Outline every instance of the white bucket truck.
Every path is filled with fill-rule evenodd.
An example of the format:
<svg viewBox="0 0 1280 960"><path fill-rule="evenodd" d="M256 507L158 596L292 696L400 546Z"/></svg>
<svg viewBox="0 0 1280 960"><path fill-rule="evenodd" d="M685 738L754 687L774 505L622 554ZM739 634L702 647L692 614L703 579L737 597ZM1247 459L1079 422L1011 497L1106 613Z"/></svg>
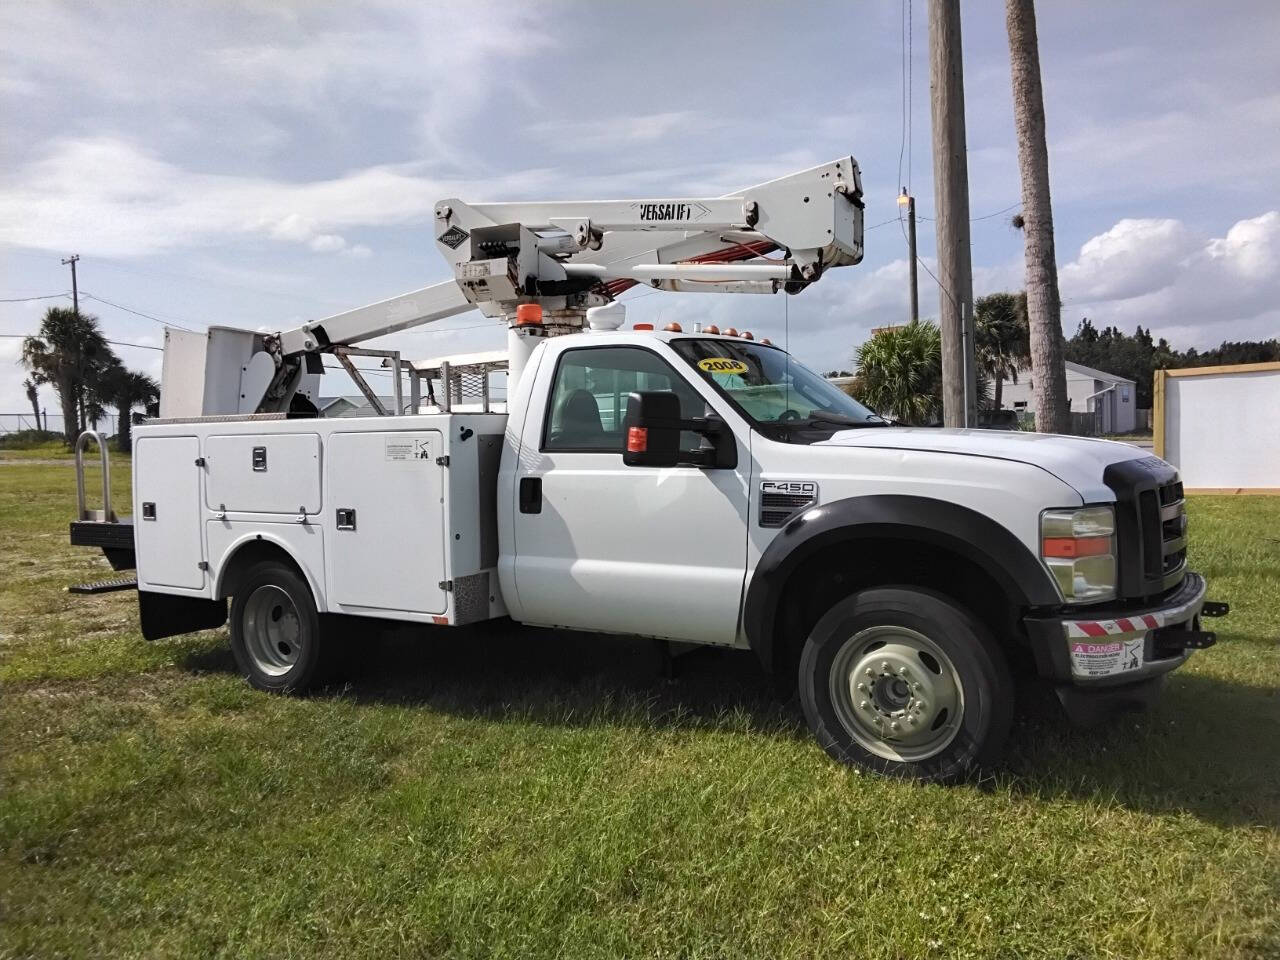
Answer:
<svg viewBox="0 0 1280 960"><path fill-rule="evenodd" d="M102 547L118 568L136 567L142 631L149 640L221 625L229 619L233 655L249 682L264 690L296 693L330 678L346 614L453 627L505 616L525 624L753 650L785 689L796 690L820 745L837 760L897 775L949 781L995 759L1009 729L1016 671L1051 681L1077 718L1150 699L1162 677L1215 638L1199 621L1226 608L1205 602L1205 580L1187 569L1184 494L1173 467L1129 445L1061 436L898 427L869 411L766 340L710 326L625 329L617 294L637 282L668 291L799 293L827 270L862 259L863 204L857 164L848 157L722 198L478 205L446 200L435 207L436 244L454 268L455 280L275 335L214 327L204 334L168 333L160 417L135 430L132 520L81 507L72 542ZM475 308L509 323L507 353L414 363L355 343ZM382 416L327 420L309 403L326 354L345 365ZM387 410L351 362L351 356L378 356L395 374L396 400ZM490 373L508 369L506 404L489 399Z"/></svg>

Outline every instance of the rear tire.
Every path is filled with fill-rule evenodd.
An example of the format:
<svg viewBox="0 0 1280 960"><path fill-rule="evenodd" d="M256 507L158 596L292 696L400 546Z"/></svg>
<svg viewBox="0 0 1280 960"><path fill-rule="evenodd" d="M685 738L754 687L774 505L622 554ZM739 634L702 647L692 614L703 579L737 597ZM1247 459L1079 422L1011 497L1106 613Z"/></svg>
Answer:
<svg viewBox="0 0 1280 960"><path fill-rule="evenodd" d="M318 612L308 584L296 569L278 560L266 560L252 566L242 580L231 604L231 648L239 670L253 687L273 693L296 694L315 688L327 680L334 666L335 653L326 623Z"/></svg>
<svg viewBox="0 0 1280 960"><path fill-rule="evenodd" d="M1005 659L985 626L948 598L919 588L893 587L864 590L835 604L815 625L804 646L799 669L799 694L807 721L823 750L840 762L897 777L936 782L953 782L995 762L1008 735L1013 710L1014 688Z"/></svg>

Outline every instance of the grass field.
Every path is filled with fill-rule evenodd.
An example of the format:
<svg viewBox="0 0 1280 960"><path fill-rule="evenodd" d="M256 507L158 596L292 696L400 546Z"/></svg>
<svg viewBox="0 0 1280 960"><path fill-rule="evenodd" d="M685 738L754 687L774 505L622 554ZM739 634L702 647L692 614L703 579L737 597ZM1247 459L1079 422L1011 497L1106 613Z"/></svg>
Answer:
<svg viewBox="0 0 1280 960"><path fill-rule="evenodd" d="M103 561L65 542L75 483L67 464L13 462L0 463L0 514L6 519L0 561L0 956L655 957L849 957L1276 958L1280 949L1280 498L1199 498L1192 502L1193 561L1234 612L1219 624L1221 642L1171 678L1159 709L1086 735L1063 728L1051 704L1030 700L1012 735L1007 766L988 782L952 789L863 777L833 765L809 738L795 707L776 704L749 653L698 653L675 683L658 679L656 653L643 642L502 628L353 635L362 665L344 690L292 701L253 692L235 674L223 630L151 645L139 638L132 594L70 597L66 583L103 576ZM114 483L126 503L127 463L120 463Z"/></svg>

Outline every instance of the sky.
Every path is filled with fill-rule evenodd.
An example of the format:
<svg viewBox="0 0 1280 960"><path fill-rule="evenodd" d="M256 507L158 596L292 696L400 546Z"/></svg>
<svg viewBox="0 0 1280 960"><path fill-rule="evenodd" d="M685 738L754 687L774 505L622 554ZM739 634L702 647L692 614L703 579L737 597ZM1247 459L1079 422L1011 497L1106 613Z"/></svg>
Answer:
<svg viewBox="0 0 1280 960"><path fill-rule="evenodd" d="M903 321L908 311L906 244L895 196L905 184L917 198L920 253L932 269L935 249L925 0L787 4L756 2L398 2L39 2L0 4L0 414L28 411L16 335L33 333L48 306L69 303L70 276L60 259L77 252L82 309L97 315L127 364L158 377L164 324L282 329L448 278L429 221L435 200L456 196L470 201L715 196L851 153L861 166L866 197L866 257L794 297L629 292L628 320L726 323L770 337L819 370L848 367L870 328ZM1130 331L1140 323L1182 348L1280 335L1280 5L1267 0L1136 2L1039 3L1039 30L1064 328L1069 337L1082 317ZM1003 8L1000 0L971 0L962 7L975 295L1022 288L1022 236L1009 223L1020 197ZM503 327L475 312L372 343L418 358L504 346ZM939 290L922 271L921 313L937 316ZM325 394L354 394L343 373L326 376ZM43 388L42 405L57 410L52 390Z"/></svg>

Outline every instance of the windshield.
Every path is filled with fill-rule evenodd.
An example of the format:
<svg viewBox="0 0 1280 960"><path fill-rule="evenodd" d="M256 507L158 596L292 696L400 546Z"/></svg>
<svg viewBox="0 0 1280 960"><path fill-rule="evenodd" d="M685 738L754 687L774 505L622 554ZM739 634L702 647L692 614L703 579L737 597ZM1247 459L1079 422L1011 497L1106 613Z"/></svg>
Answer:
<svg viewBox="0 0 1280 960"><path fill-rule="evenodd" d="M826 430L866 426L884 426L889 422L864 407L830 382L796 361L780 349L751 341L736 341L721 339L679 339L671 341L671 346L708 382L757 425L784 428L788 433L792 428L820 427Z"/></svg>

